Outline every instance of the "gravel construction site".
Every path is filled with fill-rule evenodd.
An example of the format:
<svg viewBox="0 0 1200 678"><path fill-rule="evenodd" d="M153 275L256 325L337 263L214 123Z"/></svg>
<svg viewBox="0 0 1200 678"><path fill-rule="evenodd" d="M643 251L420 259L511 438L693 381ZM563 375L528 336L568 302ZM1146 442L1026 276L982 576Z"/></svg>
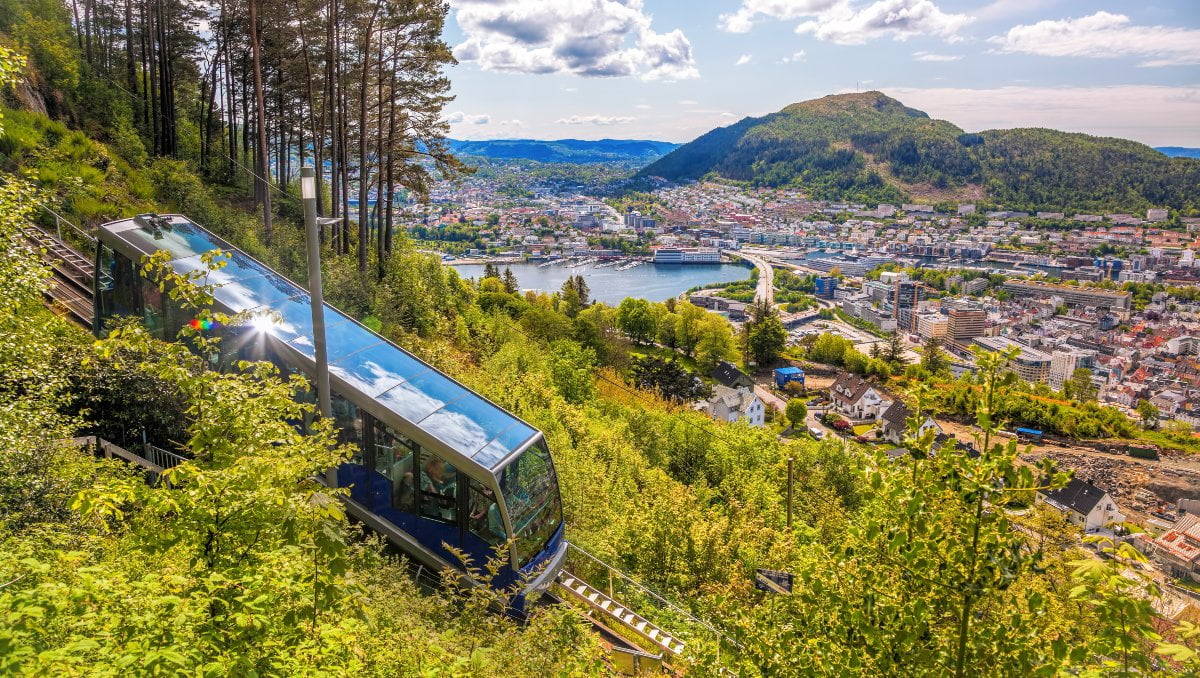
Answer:
<svg viewBox="0 0 1200 678"><path fill-rule="evenodd" d="M1085 479L1110 493L1118 502L1123 512L1137 522L1146 522L1164 504L1174 504L1181 498L1200 499L1200 456L1165 450L1159 460L1139 459L1122 454L1103 452L1089 446L1048 443L1029 445L1021 442L1021 459L1032 464L1047 456L1064 468L1074 470L1077 477ZM973 427L951 421L939 420L943 430L963 441L973 441Z"/></svg>

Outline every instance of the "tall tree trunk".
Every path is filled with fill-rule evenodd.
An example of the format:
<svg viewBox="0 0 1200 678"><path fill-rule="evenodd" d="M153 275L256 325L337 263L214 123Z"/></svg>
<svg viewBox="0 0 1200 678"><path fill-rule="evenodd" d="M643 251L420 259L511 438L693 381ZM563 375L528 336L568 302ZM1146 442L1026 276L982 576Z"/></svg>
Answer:
<svg viewBox="0 0 1200 678"><path fill-rule="evenodd" d="M252 57L252 66L256 101L257 149L260 172L255 178L260 193L259 197L263 205L264 239L268 246L272 240L272 223L270 187L268 181L269 173L268 138L266 134L265 107L261 61L260 32L258 24L258 0L249 0L249 16Z"/></svg>
<svg viewBox="0 0 1200 678"><path fill-rule="evenodd" d="M359 182L358 267L359 271L365 273L368 266L368 250L370 242L368 217L369 173L367 163L367 145L368 129L367 122L368 100L368 89L371 59L371 42L376 18L380 9L380 4L377 1L363 35L364 45L362 52L363 63L362 67L360 91L359 128Z"/></svg>
<svg viewBox="0 0 1200 678"><path fill-rule="evenodd" d="M147 29L145 5L144 0L139 6L140 32L139 38L140 46L141 78L141 91L142 117L144 125L142 130L143 134L153 135L153 124L151 120L150 100L149 49L147 42Z"/></svg>
<svg viewBox="0 0 1200 678"><path fill-rule="evenodd" d="M72 9L77 38L78 46L81 51L84 50L84 40L83 36L85 28L80 19L77 0L72 0Z"/></svg>
<svg viewBox="0 0 1200 678"><path fill-rule="evenodd" d="M85 51L86 60L90 65L94 64L92 41L93 5L93 0L84 0L84 10L85 14L84 21Z"/></svg>
<svg viewBox="0 0 1200 678"><path fill-rule="evenodd" d="M396 123L397 116L396 87L397 62L399 51L397 38L393 45L392 52L392 66L390 70L389 97L389 113L388 132L386 145L387 151L387 209L385 216L383 252L389 256L392 249L395 183ZM381 278L383 272L381 267Z"/></svg>
<svg viewBox="0 0 1200 678"><path fill-rule="evenodd" d="M137 94L138 88L136 69L134 59L135 53L133 39L132 8L132 0L124 0L124 25L126 52L126 79L128 88L132 94ZM136 126L139 108L134 101L132 108L134 118L133 122Z"/></svg>
<svg viewBox="0 0 1200 678"><path fill-rule="evenodd" d="M156 19L153 4L147 11L148 55L151 105L150 112L152 124L153 152L157 155L162 153L161 119L160 112L158 63L157 54L157 31L155 27ZM157 0L147 0L149 4Z"/></svg>
<svg viewBox="0 0 1200 678"><path fill-rule="evenodd" d="M323 131L324 121L323 110L320 118L321 124L319 129L317 122L318 118L316 108L314 92L313 73L310 51L305 29L305 22L302 10L298 0L296 6L300 38L305 67L309 130L313 146L313 161L316 172L315 177L315 183L318 214L324 214L323 203L324 203L323 186L324 169L322 161L323 155L324 135ZM321 243L324 243L324 229L322 225L319 230ZM302 149L304 142L304 136L302 133L300 141Z"/></svg>

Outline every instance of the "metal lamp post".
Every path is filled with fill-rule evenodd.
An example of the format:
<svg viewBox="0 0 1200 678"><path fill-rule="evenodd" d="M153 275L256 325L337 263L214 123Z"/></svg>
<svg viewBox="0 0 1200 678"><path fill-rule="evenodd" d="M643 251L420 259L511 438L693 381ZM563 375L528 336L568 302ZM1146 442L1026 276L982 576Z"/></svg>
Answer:
<svg viewBox="0 0 1200 678"><path fill-rule="evenodd" d="M328 418L332 417L330 387L323 303L322 279L319 248L317 206L314 167L304 165L301 169L301 187L305 226L309 293L310 293L316 368L316 386L318 398L318 407L321 417ZM336 486L336 471L330 468L326 473L326 480L330 486Z"/></svg>

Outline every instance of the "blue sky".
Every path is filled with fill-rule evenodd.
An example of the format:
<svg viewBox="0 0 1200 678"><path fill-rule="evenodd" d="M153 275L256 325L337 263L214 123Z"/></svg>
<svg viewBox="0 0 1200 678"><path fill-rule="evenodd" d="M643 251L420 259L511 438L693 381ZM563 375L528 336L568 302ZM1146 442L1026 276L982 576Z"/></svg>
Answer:
<svg viewBox="0 0 1200 678"><path fill-rule="evenodd" d="M877 89L970 131L1001 127L1040 126L1129 138L1155 145L1200 146L1200 0L1176 0L1145 3L1050 0L452 0L445 36L461 63L449 71L457 99L446 108L455 138L648 138L682 142L746 116L773 112L790 103L838 92Z"/></svg>

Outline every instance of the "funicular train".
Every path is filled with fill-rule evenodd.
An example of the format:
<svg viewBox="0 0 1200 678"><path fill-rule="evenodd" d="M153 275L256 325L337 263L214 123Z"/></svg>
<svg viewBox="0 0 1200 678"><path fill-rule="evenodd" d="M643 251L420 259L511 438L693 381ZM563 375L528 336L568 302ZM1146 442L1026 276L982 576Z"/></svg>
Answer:
<svg viewBox="0 0 1200 678"><path fill-rule="evenodd" d="M512 605L520 612L531 594L552 585L568 553L558 483L548 446L541 432L326 303L325 314L332 411L340 441L355 444L359 451L332 474L337 486L349 488L348 511L428 569L461 568L457 558L442 545L449 544L481 564L502 549L505 564L492 586L507 587L526 579ZM169 252L169 266L179 275L203 269L202 255L216 248L228 253L222 268L215 269L199 282L213 286L214 309L231 314L253 312L254 322L208 330L220 337L220 369L244 360L273 362L283 374L303 374L311 380L316 370L310 298L306 290L181 215L142 215L101 225L97 232L93 331L100 336L111 317L136 316L159 338L172 341L193 316L139 274L141 258L161 250Z"/></svg>

